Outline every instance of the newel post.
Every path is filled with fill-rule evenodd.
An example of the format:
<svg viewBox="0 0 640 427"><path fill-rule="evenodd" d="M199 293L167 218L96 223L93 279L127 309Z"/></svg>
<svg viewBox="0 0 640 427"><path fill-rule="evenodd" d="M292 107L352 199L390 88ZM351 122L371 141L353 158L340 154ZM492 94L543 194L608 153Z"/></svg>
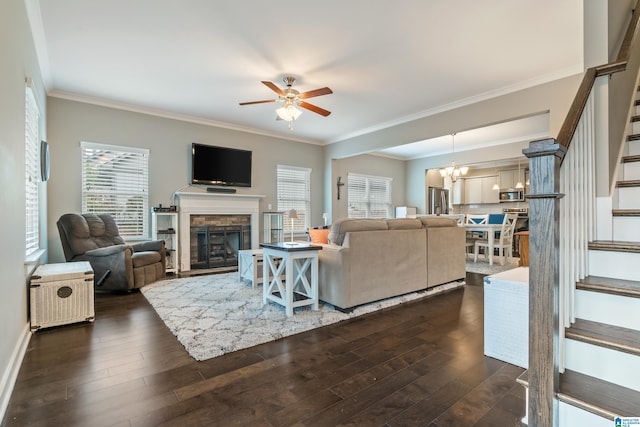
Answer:
<svg viewBox="0 0 640 427"><path fill-rule="evenodd" d="M530 193L528 194L530 223L529 312L528 409L528 425L539 427L558 426L558 405L555 396L559 381L559 335L559 207L560 199L563 195L559 194L559 180L560 164L567 150L553 139L533 141L523 152L529 159L530 167Z"/></svg>

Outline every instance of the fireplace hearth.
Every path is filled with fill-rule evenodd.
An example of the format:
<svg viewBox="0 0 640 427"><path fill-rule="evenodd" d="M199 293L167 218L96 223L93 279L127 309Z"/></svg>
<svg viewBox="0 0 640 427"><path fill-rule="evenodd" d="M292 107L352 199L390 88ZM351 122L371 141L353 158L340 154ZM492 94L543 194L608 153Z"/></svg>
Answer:
<svg viewBox="0 0 640 427"><path fill-rule="evenodd" d="M195 250L191 250L191 269L207 269L236 266L238 265L238 251L250 248L250 226L239 225L237 226L191 226L191 241L195 243Z"/></svg>
<svg viewBox="0 0 640 427"><path fill-rule="evenodd" d="M200 247L212 241L217 247L214 259L214 264L220 262L219 258L226 258L226 262L234 262L231 268L237 266L237 253L235 257L230 252L245 249L253 249L258 247L258 235L260 227L259 218L259 200L266 196L243 194L222 194L197 191L175 192L179 213L179 229L184 231L180 233L180 271L185 272L191 270L193 264L197 265L203 262L197 260L203 258L202 253L198 256L198 237L192 238L191 227L241 227L241 231L227 230L227 242L224 242L224 257L219 242L220 236L218 231L211 236L212 229L200 230ZM203 231L209 231L209 237L203 237ZM236 241L236 233L240 236ZM243 249L239 249L241 241Z"/></svg>
<svg viewBox="0 0 640 427"><path fill-rule="evenodd" d="M210 269L224 267L236 267L238 263L238 250L251 249L251 217L247 215L190 215L190 269Z"/></svg>

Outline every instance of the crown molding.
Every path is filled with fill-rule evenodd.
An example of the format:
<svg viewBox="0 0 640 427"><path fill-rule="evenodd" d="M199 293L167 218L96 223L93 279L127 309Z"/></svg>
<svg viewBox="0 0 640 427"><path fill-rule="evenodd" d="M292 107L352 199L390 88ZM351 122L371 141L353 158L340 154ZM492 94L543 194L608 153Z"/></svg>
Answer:
<svg viewBox="0 0 640 427"><path fill-rule="evenodd" d="M121 102L63 91L51 90L46 94L50 97L89 104L143 114L185 122L220 128L259 135L315 145L324 145L319 141L306 138L295 137L234 124L183 114Z"/></svg>

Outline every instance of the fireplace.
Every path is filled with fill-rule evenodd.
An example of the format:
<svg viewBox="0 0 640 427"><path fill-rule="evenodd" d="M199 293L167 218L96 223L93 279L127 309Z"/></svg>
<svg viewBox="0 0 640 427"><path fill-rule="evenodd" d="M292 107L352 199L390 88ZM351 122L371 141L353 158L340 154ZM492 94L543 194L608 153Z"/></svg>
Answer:
<svg viewBox="0 0 640 427"><path fill-rule="evenodd" d="M232 266L237 264L237 253L234 257L230 251L258 248L259 237L259 200L265 196L255 195L216 193L190 191L175 193L179 214L179 229L180 271L188 271L192 269L192 260L202 258L197 254L198 242L197 237L194 245L192 241L191 225L202 227L240 227L240 229L218 230L212 233L213 229L200 230L200 240L203 247L207 241L210 249L212 244L217 245L213 265L221 261L217 258L226 258L226 262L233 262ZM228 239L223 243L226 255L223 256L219 241L220 237ZM208 216L219 217L215 220L205 223L202 218ZM220 220L229 217L236 217L233 222L225 222ZM208 237L203 237L203 232L209 233ZM210 268L208 267L193 267L197 268ZM204 261L196 261L197 264ZM191 221L193 216L195 222ZM242 244L242 248L238 247Z"/></svg>
<svg viewBox="0 0 640 427"><path fill-rule="evenodd" d="M190 269L208 269L224 267L238 266L238 250L251 249L251 236L250 215L190 215Z"/></svg>

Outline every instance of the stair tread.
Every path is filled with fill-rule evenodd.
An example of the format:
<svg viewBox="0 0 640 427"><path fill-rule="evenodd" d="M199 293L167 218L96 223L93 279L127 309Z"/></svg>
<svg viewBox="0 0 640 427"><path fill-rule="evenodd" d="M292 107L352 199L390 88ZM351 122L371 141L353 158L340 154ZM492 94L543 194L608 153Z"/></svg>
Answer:
<svg viewBox="0 0 640 427"><path fill-rule="evenodd" d="M628 141L633 141L640 140L640 134L631 134L633 135L628 135L627 140Z"/></svg>
<svg viewBox="0 0 640 427"><path fill-rule="evenodd" d="M640 242L623 241L603 240L597 240L595 241L589 242L588 247L591 250L601 250L623 252L627 252L640 253Z"/></svg>
<svg viewBox="0 0 640 427"><path fill-rule="evenodd" d="M631 117L631 122L635 122L640 121L640 115L635 115ZM636 105L638 105L637 103Z"/></svg>
<svg viewBox="0 0 640 427"><path fill-rule="evenodd" d="M635 355L640 355L640 331L630 329L618 326L610 325L583 319L577 319L570 327L565 330L565 336L571 339Z"/></svg>
<svg viewBox="0 0 640 427"><path fill-rule="evenodd" d="M622 159L622 163L640 162L640 155L631 155L627 156L624 156Z"/></svg>
<svg viewBox="0 0 640 427"><path fill-rule="evenodd" d="M560 376L560 382L558 394L559 399L601 416L612 419L616 416L629 417L637 416L640 412L640 392L627 388L593 377L566 369Z"/></svg>
<svg viewBox="0 0 640 427"><path fill-rule="evenodd" d="M566 369L564 373L559 374L559 386L557 394L558 399L602 417L614 420L615 416L633 417L640 413L640 392L571 370ZM522 385L528 388L528 369L515 380Z"/></svg>
<svg viewBox="0 0 640 427"><path fill-rule="evenodd" d="M640 216L640 209L616 209L612 210L612 215L620 217L629 216L629 217Z"/></svg>
<svg viewBox="0 0 640 427"><path fill-rule="evenodd" d="M636 281L603 277L595 276L589 276L576 282L576 288L582 290L586 290L617 295L635 297L640 298L640 282Z"/></svg>
<svg viewBox="0 0 640 427"><path fill-rule="evenodd" d="M620 188L625 187L640 187L640 180L628 180L624 181L617 181L616 186L616 187Z"/></svg>

